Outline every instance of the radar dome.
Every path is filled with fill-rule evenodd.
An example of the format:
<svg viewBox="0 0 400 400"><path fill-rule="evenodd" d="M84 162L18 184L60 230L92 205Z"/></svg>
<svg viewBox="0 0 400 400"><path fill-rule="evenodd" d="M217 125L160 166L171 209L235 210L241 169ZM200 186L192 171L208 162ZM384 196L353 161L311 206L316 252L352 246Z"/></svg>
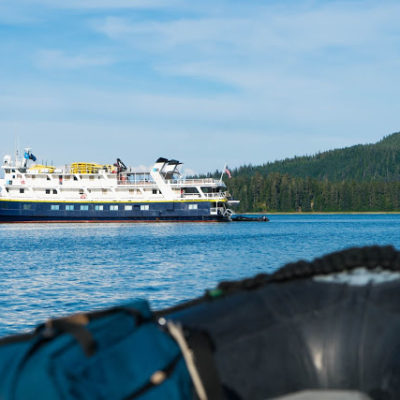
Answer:
<svg viewBox="0 0 400 400"><path fill-rule="evenodd" d="M11 156L9 155L5 155L3 160L3 164L6 165L10 164L11 162Z"/></svg>

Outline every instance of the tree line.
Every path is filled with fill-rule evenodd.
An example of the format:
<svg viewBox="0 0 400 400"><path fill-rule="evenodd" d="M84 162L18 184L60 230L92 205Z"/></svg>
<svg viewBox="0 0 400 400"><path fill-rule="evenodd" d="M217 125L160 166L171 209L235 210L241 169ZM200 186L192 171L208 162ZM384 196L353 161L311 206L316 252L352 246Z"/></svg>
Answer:
<svg viewBox="0 0 400 400"><path fill-rule="evenodd" d="M234 199L240 200L239 211L259 212L300 212L383 211L400 211L400 132L386 136L375 144L358 145L346 148L333 150L310 156L295 157L258 166L246 165L232 170L232 179L224 179L229 191ZM217 171L207 176L219 177L221 172Z"/></svg>
<svg viewBox="0 0 400 400"><path fill-rule="evenodd" d="M352 180L339 182L323 181L311 178L302 178L289 176L288 174L272 173L265 176L257 172L252 177L236 176L226 181L228 189L234 199L241 200L237 211L268 212L329 212L352 211L400 211L400 182L370 181L356 181Z"/></svg>
<svg viewBox="0 0 400 400"><path fill-rule="evenodd" d="M265 175L273 172L277 172L297 177L308 177L320 180L340 181L345 180L365 181L374 180L394 181L400 178L400 133L394 135L399 141L398 145L393 141L384 140L376 144L368 145L358 145L342 149L338 149L316 154L312 156L302 156L268 163L258 166L247 165L234 170L234 175L253 175L258 172Z"/></svg>

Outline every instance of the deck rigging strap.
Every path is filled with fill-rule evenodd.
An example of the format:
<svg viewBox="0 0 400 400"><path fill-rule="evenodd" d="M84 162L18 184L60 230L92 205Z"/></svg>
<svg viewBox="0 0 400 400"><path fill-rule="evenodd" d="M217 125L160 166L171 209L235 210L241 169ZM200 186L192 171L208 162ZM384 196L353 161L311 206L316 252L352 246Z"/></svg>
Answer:
<svg viewBox="0 0 400 400"><path fill-rule="evenodd" d="M133 400L137 398L152 388L161 384L173 373L175 368L177 364L181 358L181 354L177 355L166 367L161 370L156 371L150 378L149 381L140 388L133 393L126 397L124 400Z"/></svg>
<svg viewBox="0 0 400 400"><path fill-rule="evenodd" d="M199 400L222 400L225 398L212 352L212 347L210 339L205 332L190 330L186 336L181 324L169 321L166 324L170 334L175 340L179 346L183 355L197 395Z"/></svg>

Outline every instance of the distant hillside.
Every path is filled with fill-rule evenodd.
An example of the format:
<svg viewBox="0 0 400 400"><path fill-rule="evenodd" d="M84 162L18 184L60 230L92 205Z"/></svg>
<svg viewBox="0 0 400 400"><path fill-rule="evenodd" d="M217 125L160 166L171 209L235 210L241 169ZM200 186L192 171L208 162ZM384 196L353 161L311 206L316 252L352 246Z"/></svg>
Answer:
<svg viewBox="0 0 400 400"><path fill-rule="evenodd" d="M319 153L313 156L296 157L258 166L243 166L232 171L233 179L226 179L227 186L233 197L241 201L239 211L288 211L400 211L400 132L385 137L380 141L374 144L358 145L346 148Z"/></svg>
<svg viewBox="0 0 400 400"><path fill-rule="evenodd" d="M233 171L234 175L245 176L252 176L256 173L260 173L263 175L273 173L287 174L293 177L312 178L320 180L339 181L347 180L364 181L378 180L391 182L400 180L400 132L387 136L375 144L355 145L355 146L323 152L312 156L305 156L292 158L265 164L261 166L243 166Z"/></svg>

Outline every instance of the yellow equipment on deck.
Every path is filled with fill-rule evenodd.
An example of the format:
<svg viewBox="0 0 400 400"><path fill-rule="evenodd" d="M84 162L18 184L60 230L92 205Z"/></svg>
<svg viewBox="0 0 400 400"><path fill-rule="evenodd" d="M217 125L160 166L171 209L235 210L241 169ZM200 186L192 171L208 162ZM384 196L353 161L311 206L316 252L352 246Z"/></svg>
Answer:
<svg viewBox="0 0 400 400"><path fill-rule="evenodd" d="M71 164L71 173L90 174L97 173L100 171L99 170L103 169L103 165L95 163L80 162L76 162Z"/></svg>
<svg viewBox="0 0 400 400"><path fill-rule="evenodd" d="M32 172L47 173L52 173L55 171L56 167L54 166L50 166L38 164L34 164L36 165L32 165L28 170L28 172Z"/></svg>

